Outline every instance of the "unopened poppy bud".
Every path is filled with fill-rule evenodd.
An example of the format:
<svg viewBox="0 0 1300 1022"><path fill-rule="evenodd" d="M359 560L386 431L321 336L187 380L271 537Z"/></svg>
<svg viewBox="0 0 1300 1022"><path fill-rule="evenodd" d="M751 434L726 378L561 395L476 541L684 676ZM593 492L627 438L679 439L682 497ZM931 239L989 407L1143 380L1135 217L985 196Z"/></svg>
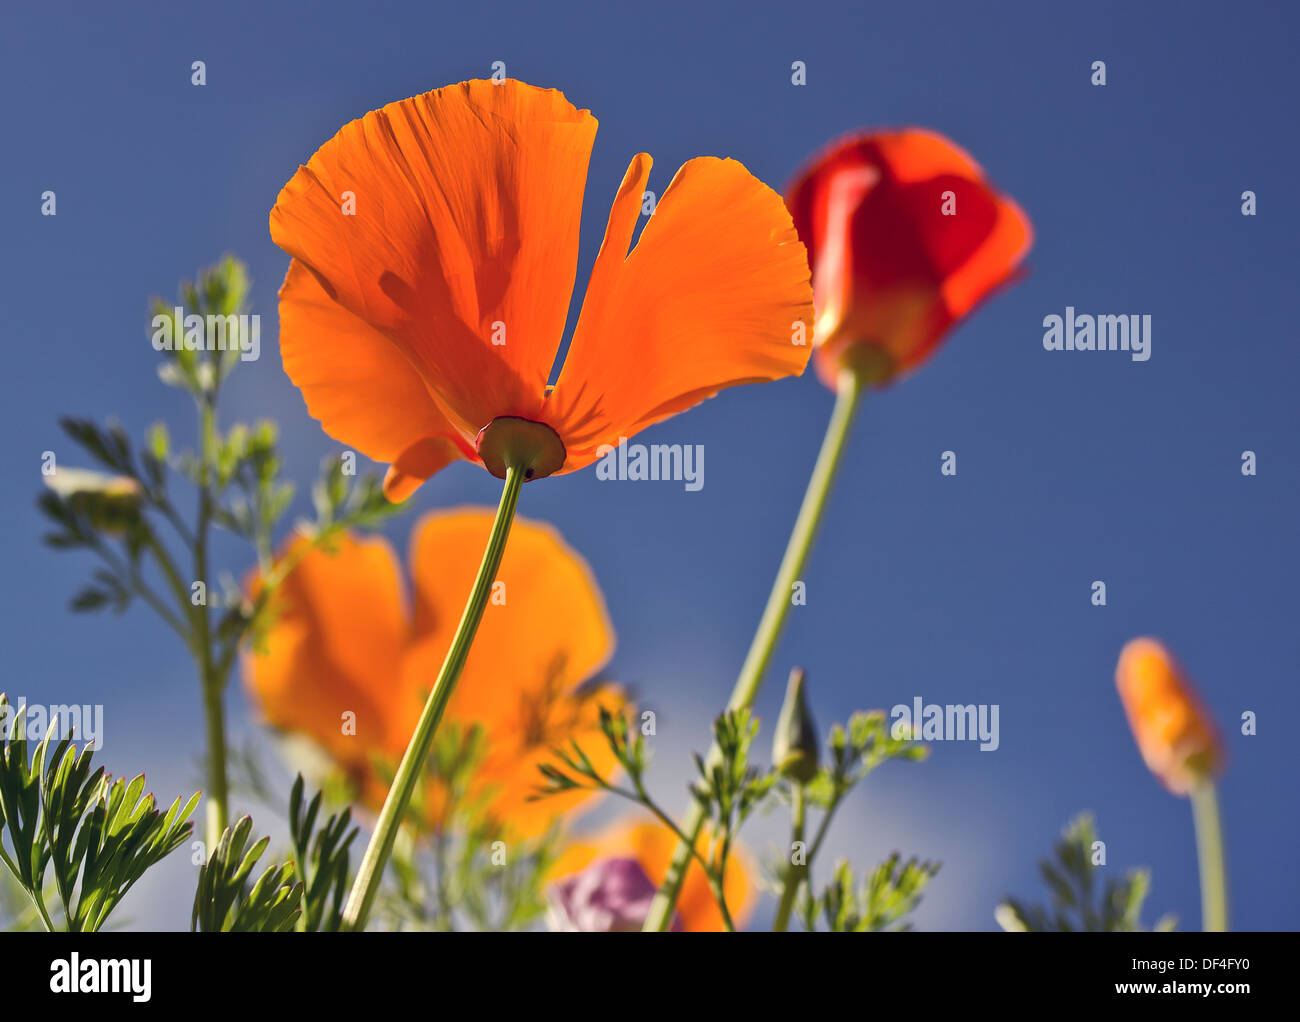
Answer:
<svg viewBox="0 0 1300 1022"><path fill-rule="evenodd" d="M786 195L797 233L808 249L816 307L815 335L817 375L833 390L842 371L852 369L864 386L880 386L922 364L954 327L991 293L1012 280L1030 245L1033 232L1027 217L1013 201L995 189L972 158L952 142L933 132L912 128L856 134L836 142L804 167Z"/></svg>
<svg viewBox="0 0 1300 1022"><path fill-rule="evenodd" d="M777 770L790 779L806 784L817 775L819 763L819 745L816 728L804 692L804 670L795 668L790 675L785 699L777 721L773 746L773 761Z"/></svg>
<svg viewBox="0 0 1300 1022"><path fill-rule="evenodd" d="M1138 747L1148 767L1173 794L1186 795L1222 766L1223 752L1214 724L1186 676L1168 650L1151 637L1131 640L1122 650L1116 672L1116 684Z"/></svg>
<svg viewBox="0 0 1300 1022"><path fill-rule="evenodd" d="M87 469L62 468L43 478L46 485L65 498L85 494L126 501L137 500L143 491L138 481L128 476L107 474Z"/></svg>
<svg viewBox="0 0 1300 1022"><path fill-rule="evenodd" d="M94 527L111 534L122 534L139 516L139 506L143 491L141 484L129 476L107 474L91 470L74 468L59 468L51 475L44 477L45 484L66 501L75 510L86 515Z"/></svg>

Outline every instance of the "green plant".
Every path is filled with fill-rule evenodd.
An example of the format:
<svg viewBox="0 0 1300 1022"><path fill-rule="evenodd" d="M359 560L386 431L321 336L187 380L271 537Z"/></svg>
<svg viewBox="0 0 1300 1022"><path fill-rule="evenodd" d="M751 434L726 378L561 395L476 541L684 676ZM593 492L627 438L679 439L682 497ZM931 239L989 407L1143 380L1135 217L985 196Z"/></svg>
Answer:
<svg viewBox="0 0 1300 1022"><path fill-rule="evenodd" d="M1050 904L1046 906L1029 905L1009 897L996 909L995 919L1004 930L1014 932L1064 932L1075 931L1130 932L1144 930L1139 918L1151 883L1150 870L1132 868L1122 878L1101 880L1098 871L1104 866L1104 847L1098 839L1093 815L1084 812L1069 823L1055 847L1055 860L1040 860L1039 870L1050 894ZM1171 931L1177 923L1174 916L1163 916L1152 928L1157 931Z"/></svg>
<svg viewBox="0 0 1300 1022"><path fill-rule="evenodd" d="M0 694L0 827L6 840L0 840L0 860L24 891L46 929L57 929L48 904L50 883L62 907L64 927L73 932L101 930L114 908L146 871L189 839L192 832L191 816L200 798L197 792L184 802L178 797L165 813L157 809L153 794L144 794L144 777L109 779L101 766L91 770L94 753L89 744L78 749L67 736L51 747L57 729L57 719L29 757L26 718L22 708L15 711L5 695Z"/></svg>

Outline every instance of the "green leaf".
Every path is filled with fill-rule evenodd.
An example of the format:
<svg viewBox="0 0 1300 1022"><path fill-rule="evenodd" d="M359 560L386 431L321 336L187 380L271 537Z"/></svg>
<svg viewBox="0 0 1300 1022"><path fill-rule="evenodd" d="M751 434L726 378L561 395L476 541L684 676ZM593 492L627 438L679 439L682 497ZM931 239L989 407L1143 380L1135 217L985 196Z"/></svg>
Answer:
<svg viewBox="0 0 1300 1022"><path fill-rule="evenodd" d="M303 883L293 883L295 871L292 861L268 867L250 887L248 880L270 841L265 836L248 847L247 842L252 829L252 819L245 815L232 826L226 828L207 862L201 868L192 910L191 929L197 932L280 932L294 929L302 912Z"/></svg>
<svg viewBox="0 0 1300 1022"><path fill-rule="evenodd" d="M294 847L297 873L304 881L304 908L298 928L311 932L335 932L340 929L345 896L350 884L350 849L359 829L352 825L350 808L329 816L318 831L315 826L323 800L323 792L317 792L309 804L304 804L304 780L299 773L292 788L290 799L290 829Z"/></svg>
<svg viewBox="0 0 1300 1022"><path fill-rule="evenodd" d="M833 881L818 898L811 899L800 909L807 928L812 929L819 911L831 932L871 932L910 929L910 923L904 918L916 908L928 884L941 867L938 863L921 861L915 858L902 862L898 853L894 853L855 886L853 871L846 860L837 862Z"/></svg>
<svg viewBox="0 0 1300 1022"><path fill-rule="evenodd" d="M0 693L0 723L6 740L0 750L0 825L12 855L5 853L5 841L0 840L1 860L44 913L46 875L52 866L54 886L63 904L67 929L74 931L98 931L119 902L146 871L187 840L193 830L189 818L198 802L197 793L182 808L179 799L165 816L155 810L153 795L144 795L144 777L108 783L102 767L92 769L93 750L89 744L78 748L67 736L49 749L55 737L56 720L28 760L25 719Z"/></svg>
<svg viewBox="0 0 1300 1022"><path fill-rule="evenodd" d="M1094 850L1099 842L1092 814L1083 813L1068 824L1054 850L1055 859L1039 862L1039 871L1048 889L1051 901L1046 905L1031 905L1009 898L997 907L995 918L1002 929L1011 932L1134 932L1144 930L1140 920L1141 911L1150 886L1150 871L1135 868L1117 879L1101 880L1103 866L1093 864ZM1164 917L1154 926L1156 930L1173 929L1173 917Z"/></svg>

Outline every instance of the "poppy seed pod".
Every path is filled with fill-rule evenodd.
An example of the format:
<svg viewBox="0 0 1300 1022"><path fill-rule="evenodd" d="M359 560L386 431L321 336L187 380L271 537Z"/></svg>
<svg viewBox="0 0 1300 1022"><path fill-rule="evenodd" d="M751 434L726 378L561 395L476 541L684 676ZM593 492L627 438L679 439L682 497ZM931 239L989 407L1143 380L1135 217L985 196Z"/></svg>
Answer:
<svg viewBox="0 0 1300 1022"><path fill-rule="evenodd" d="M804 686L805 672L800 668L795 668L790 675L784 702L776 724L773 745L773 762L777 770L785 776L802 784L808 783L816 777L819 766L819 743L815 725L808 704Z"/></svg>

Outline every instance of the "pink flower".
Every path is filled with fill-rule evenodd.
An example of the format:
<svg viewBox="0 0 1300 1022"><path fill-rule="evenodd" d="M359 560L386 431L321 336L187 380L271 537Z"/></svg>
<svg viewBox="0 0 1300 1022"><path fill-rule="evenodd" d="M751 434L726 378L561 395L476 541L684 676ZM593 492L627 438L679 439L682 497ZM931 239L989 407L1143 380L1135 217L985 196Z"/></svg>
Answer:
<svg viewBox="0 0 1300 1022"><path fill-rule="evenodd" d="M640 930L657 889L637 859L629 856L599 860L585 870L564 879L551 888L550 927L554 930L570 932L634 932ZM674 917L672 931L680 932L684 929L680 917Z"/></svg>

